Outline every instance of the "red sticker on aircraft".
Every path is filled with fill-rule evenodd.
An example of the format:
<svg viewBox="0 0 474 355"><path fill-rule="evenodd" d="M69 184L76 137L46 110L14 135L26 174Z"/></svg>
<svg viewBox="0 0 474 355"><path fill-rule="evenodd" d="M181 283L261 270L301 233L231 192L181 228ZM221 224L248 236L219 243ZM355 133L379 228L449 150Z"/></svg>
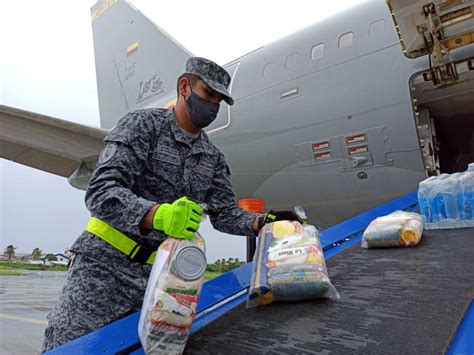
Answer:
<svg viewBox="0 0 474 355"><path fill-rule="evenodd" d="M314 154L314 156L315 160L320 160L332 158L331 152L322 152Z"/></svg>
<svg viewBox="0 0 474 355"><path fill-rule="evenodd" d="M366 135L364 134L360 134L356 135L348 136L346 138L346 143L349 144L358 142L362 142L366 141Z"/></svg>
<svg viewBox="0 0 474 355"><path fill-rule="evenodd" d="M329 148L329 141L325 141L323 142L313 143L312 146L313 150L317 150Z"/></svg>
<svg viewBox="0 0 474 355"><path fill-rule="evenodd" d="M351 155L359 153L363 153L368 151L368 146L366 145L361 145L363 146L359 146L349 147L348 150L349 155Z"/></svg>

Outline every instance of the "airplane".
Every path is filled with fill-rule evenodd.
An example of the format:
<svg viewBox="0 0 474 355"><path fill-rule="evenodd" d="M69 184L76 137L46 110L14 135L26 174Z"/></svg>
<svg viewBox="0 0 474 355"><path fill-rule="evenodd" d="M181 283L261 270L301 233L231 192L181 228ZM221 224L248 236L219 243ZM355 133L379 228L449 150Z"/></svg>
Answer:
<svg viewBox="0 0 474 355"><path fill-rule="evenodd" d="M432 175L462 171L474 160L474 105L472 98L474 69L474 0L435 0L431 2L399 0L360 3L334 16L246 54L224 65L232 78L230 90L236 102L232 107L222 104L216 121L206 130L212 141L223 150L231 169L234 188L239 199L256 198L275 209L287 209L297 205L303 206L313 224L326 227L417 189L419 182ZM68 178L72 186L85 190L103 145L102 139L124 114L137 109L155 107L172 107L176 99L176 80L183 71L185 61L192 54L126 0L100 0L91 8L101 128L91 127L6 106L0 106L0 157Z"/></svg>

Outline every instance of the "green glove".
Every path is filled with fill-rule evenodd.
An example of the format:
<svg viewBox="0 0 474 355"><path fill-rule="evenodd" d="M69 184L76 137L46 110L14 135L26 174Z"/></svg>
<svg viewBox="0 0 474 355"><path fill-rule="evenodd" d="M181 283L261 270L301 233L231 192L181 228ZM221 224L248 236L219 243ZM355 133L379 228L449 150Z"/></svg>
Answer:
<svg viewBox="0 0 474 355"><path fill-rule="evenodd" d="M162 231L166 234L173 237L183 239L192 240L199 227L199 223L201 222L202 209L198 204L184 197L182 197L171 204L165 203L160 205L155 214L153 220L153 227L157 230Z"/></svg>

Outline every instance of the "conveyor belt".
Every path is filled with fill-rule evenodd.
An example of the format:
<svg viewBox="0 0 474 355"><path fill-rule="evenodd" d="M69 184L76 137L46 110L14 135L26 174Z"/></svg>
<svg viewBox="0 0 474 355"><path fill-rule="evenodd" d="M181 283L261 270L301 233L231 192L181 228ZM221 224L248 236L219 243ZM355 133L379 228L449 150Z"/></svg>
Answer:
<svg viewBox="0 0 474 355"><path fill-rule="evenodd" d="M337 301L322 300L297 303L281 303L248 310L242 304L208 326L200 330L189 339L185 354L234 354L267 353L298 354L306 353L341 354L371 353L382 354L443 354L448 348L451 340L470 302L474 297L474 229L468 229L442 231L426 231L419 246L412 248L362 250L359 245L355 245L332 257L327 263L331 280L341 294L341 299Z"/></svg>

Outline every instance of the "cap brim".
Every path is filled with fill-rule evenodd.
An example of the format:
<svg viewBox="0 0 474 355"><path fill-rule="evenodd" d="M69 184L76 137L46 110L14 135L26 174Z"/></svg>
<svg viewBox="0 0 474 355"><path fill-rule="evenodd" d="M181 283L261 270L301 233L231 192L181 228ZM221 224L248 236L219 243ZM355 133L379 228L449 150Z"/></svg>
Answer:
<svg viewBox="0 0 474 355"><path fill-rule="evenodd" d="M223 99L228 105L232 106L234 103L234 101L230 94L225 86L217 82L208 80L205 78L198 77L202 80L210 87L215 91L223 95Z"/></svg>

